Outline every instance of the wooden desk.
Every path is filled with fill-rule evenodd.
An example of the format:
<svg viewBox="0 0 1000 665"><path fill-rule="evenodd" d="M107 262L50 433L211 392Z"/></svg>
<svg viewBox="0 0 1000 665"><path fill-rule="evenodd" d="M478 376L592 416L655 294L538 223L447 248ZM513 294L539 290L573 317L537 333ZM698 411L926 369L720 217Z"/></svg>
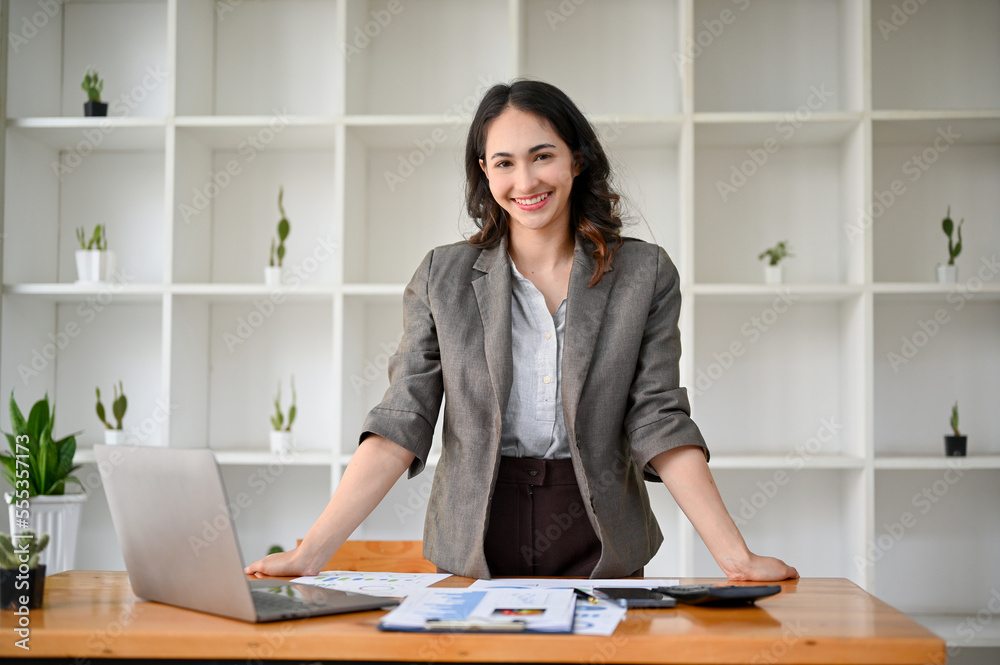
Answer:
<svg viewBox="0 0 1000 665"><path fill-rule="evenodd" d="M16 619L11 610L2 612L0 657L234 659L255 661L273 659L475 662L695 663L868 663L877 665L944 663L944 642L912 620L843 579L810 579L783 583L783 593L759 602L758 608L715 609L684 607L666 610L630 611L612 637L387 633L376 630L381 611L254 625L135 599L124 572L67 571L47 578L45 608L30 612L30 653L16 647L11 629ZM468 578L448 578L442 586L467 586ZM715 579L684 579L684 583L721 582Z"/></svg>

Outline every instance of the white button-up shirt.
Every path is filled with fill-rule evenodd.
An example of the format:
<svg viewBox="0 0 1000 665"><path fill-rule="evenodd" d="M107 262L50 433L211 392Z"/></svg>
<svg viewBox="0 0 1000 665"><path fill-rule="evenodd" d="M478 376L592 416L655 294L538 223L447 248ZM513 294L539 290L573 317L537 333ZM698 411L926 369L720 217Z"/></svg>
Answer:
<svg viewBox="0 0 1000 665"><path fill-rule="evenodd" d="M561 372L565 321L566 299L561 302L554 315L550 314L543 295L532 282L519 273L512 260L508 258L513 278L511 300L513 380L501 434L501 452L503 456L548 459L566 459L570 457L569 444L562 407Z"/></svg>

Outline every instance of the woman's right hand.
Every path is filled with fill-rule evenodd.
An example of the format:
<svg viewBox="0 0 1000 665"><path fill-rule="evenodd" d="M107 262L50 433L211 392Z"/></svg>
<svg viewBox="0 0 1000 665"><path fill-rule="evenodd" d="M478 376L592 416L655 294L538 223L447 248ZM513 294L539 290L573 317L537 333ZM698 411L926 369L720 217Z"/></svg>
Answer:
<svg viewBox="0 0 1000 665"><path fill-rule="evenodd" d="M270 576L279 577L296 577L319 574L319 568L312 570L315 566L303 560L303 549L300 547L289 551L272 554L247 566L245 570L245 574L252 574L258 577Z"/></svg>

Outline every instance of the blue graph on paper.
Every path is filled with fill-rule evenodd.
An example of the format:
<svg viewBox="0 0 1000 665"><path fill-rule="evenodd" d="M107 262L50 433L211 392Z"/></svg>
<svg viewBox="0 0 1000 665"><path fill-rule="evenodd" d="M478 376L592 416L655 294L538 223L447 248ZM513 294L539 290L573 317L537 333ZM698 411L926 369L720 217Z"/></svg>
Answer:
<svg viewBox="0 0 1000 665"><path fill-rule="evenodd" d="M450 593L446 591L440 591L433 594L433 600L429 599L422 609L422 613L429 618L444 620L461 620L466 619L486 595L487 591L475 592L466 592Z"/></svg>

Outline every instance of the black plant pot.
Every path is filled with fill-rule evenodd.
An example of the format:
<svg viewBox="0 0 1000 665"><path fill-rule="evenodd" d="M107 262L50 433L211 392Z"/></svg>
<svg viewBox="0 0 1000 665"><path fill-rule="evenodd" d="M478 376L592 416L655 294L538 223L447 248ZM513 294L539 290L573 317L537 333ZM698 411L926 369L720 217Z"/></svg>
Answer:
<svg viewBox="0 0 1000 665"><path fill-rule="evenodd" d="M42 607L43 600L46 566L42 564L35 568L29 569L26 575L19 578L19 571L15 569L0 569L0 609L15 609L22 606L21 601L24 596L28 598L28 608L35 609Z"/></svg>
<svg viewBox="0 0 1000 665"><path fill-rule="evenodd" d="M103 102L88 101L84 104L85 116L90 117L102 117L107 116L108 104Z"/></svg>
<svg viewBox="0 0 1000 665"><path fill-rule="evenodd" d="M945 442L946 456L966 456L966 452L967 436L963 435L961 436L945 436Z"/></svg>

